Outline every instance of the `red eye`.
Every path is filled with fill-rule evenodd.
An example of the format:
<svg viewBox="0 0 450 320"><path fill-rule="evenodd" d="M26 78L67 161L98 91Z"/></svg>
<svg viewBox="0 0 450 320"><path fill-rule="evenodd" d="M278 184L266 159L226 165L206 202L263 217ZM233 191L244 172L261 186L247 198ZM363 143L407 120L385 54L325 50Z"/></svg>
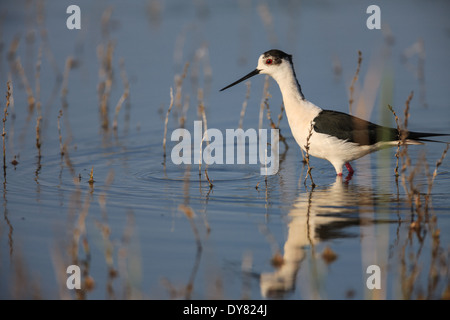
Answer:
<svg viewBox="0 0 450 320"><path fill-rule="evenodd" d="M266 59L265 63L266 61L266 65L267 63L268 65L272 64L273 60L271 59Z"/></svg>

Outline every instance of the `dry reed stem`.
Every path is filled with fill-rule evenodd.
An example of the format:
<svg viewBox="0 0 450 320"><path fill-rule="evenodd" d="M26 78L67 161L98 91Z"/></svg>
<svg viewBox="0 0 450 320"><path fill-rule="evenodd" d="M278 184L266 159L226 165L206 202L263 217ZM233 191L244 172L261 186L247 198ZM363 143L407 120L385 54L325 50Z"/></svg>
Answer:
<svg viewBox="0 0 450 320"><path fill-rule="evenodd" d="M41 87L40 84L40 78L42 59L42 46L39 47L37 62L36 65L35 84L35 95L37 103L36 104L38 117L39 116L41 115L41 110L40 105L41 107L40 98Z"/></svg>
<svg viewBox="0 0 450 320"><path fill-rule="evenodd" d="M115 295L113 287L113 280L118 276L118 272L114 266L114 257L113 259L114 247L113 243L110 238L111 232L109 225L105 222L102 223L97 221L95 223L97 227L100 231L102 236L104 248L104 255L106 264L108 271L107 281L106 286L106 290L109 299L115 299Z"/></svg>
<svg viewBox="0 0 450 320"><path fill-rule="evenodd" d="M62 136L61 129L60 120L63 115L63 112L61 108L59 111L59 113L57 119L57 125L59 140L60 149L60 153L61 157L64 156L64 149L62 141Z"/></svg>
<svg viewBox="0 0 450 320"><path fill-rule="evenodd" d="M269 106L268 99L270 96L269 94L269 97L264 100L264 104L267 111L266 114L267 119L269 120L270 126L272 129L276 129L279 130L279 141L283 142L284 146L285 144L286 149L288 149L288 145L287 145L285 137L281 134L281 130L279 128L279 124L282 118L282 115L284 110L284 106L282 103L281 107L281 111L278 117L278 124L276 125L273 121L271 116L271 112Z"/></svg>
<svg viewBox="0 0 450 320"><path fill-rule="evenodd" d="M205 168L205 175L209 184L209 188L212 189L214 186L212 182L212 180L210 180L207 172L207 168Z"/></svg>
<svg viewBox="0 0 450 320"><path fill-rule="evenodd" d="M110 30L112 25L111 21L111 17L113 12L113 8L112 6L108 6L102 14L101 19L101 24L102 38L109 38L109 34L111 30Z"/></svg>
<svg viewBox="0 0 450 320"><path fill-rule="evenodd" d="M90 173L90 177L88 181L89 184L92 185L93 185L95 181L93 177L94 166L92 166Z"/></svg>
<svg viewBox="0 0 450 320"><path fill-rule="evenodd" d="M420 38L409 47L404 50L401 56L402 60L408 70L412 72L419 82L419 99L423 106L423 107L427 108L428 106L426 99L425 73L425 58L426 56L424 40ZM415 66L409 61L413 56L417 56L417 66Z"/></svg>
<svg viewBox="0 0 450 320"><path fill-rule="evenodd" d="M175 101L174 103L176 108L181 112L182 110L182 88L183 82L187 74L190 63L188 62L187 61L184 67L181 75L177 74L174 79L175 85ZM183 114L182 114L179 121L180 121L180 126L184 128L184 123L185 119Z"/></svg>
<svg viewBox="0 0 450 320"><path fill-rule="evenodd" d="M404 130L407 130L408 124L409 115L410 103L414 95L414 93L412 90L408 97L405 103L404 118Z"/></svg>
<svg viewBox="0 0 450 320"><path fill-rule="evenodd" d="M123 232L120 243L117 256L118 262L119 275L123 282L124 290L124 299L130 299L133 295L133 290L131 278L128 270L129 266L127 262L133 261L133 259L130 259L130 246L132 238L135 233L134 227L135 227L134 215L131 211L127 211L127 221L125 226Z"/></svg>
<svg viewBox="0 0 450 320"><path fill-rule="evenodd" d="M400 153L400 157L402 158L402 167L401 172L402 184L408 196L409 201L411 202L413 197L416 192L413 184L413 180L417 171L417 167L411 170L408 180L410 185L410 190L408 190L406 183L406 174L407 168L411 168L411 160L407 151L408 148L406 143L406 139L408 132L408 121L409 115L410 103L413 97L413 92L412 90L405 103L403 126L401 129L401 133L400 137L401 143L403 147Z"/></svg>
<svg viewBox="0 0 450 320"><path fill-rule="evenodd" d="M108 223L106 205L107 191L110 186L113 182L114 178L114 170L110 169L106 178L105 184L103 189L99 196L99 200L98 201L102 212L103 222L96 222L97 227L99 228L102 234L103 242L105 247L104 252L105 261L108 268L108 274L106 286L106 291L111 298L115 296L112 283L114 279L118 273L114 266L113 249L113 245L110 239L110 235L111 231ZM94 182L93 175L93 166L90 175L89 183L92 188ZM91 188L91 195L93 191Z"/></svg>
<svg viewBox="0 0 450 320"><path fill-rule="evenodd" d="M52 67L58 79L60 78L60 74L58 64L50 46L50 42L48 38L48 32L45 26L45 2L42 0L41 1L37 1L36 20L40 30L40 34L43 44L43 48L45 49L45 53L48 61Z"/></svg>
<svg viewBox="0 0 450 320"><path fill-rule="evenodd" d="M274 235L271 231L266 225L262 223L258 223L258 228L259 232L263 235L266 241L269 245L271 249L271 253L272 255L271 259L271 263L273 267L278 268L282 266L285 262L283 257L281 253L280 254L281 250L277 241Z"/></svg>
<svg viewBox="0 0 450 320"><path fill-rule="evenodd" d="M3 165L4 177L6 177L6 134L7 136L6 128L6 124L8 113L8 107L9 109L12 94L12 90L11 81L7 81L7 82L6 104L4 110L4 115L2 120L3 124L2 136L3 154Z"/></svg>
<svg viewBox="0 0 450 320"><path fill-rule="evenodd" d="M242 108L241 110L239 123L238 128L242 129L243 127L243 122L250 95L251 87L251 81L248 81L245 83L247 87L246 94L245 98L242 104Z"/></svg>
<svg viewBox="0 0 450 320"><path fill-rule="evenodd" d="M100 61L100 65L99 74L100 82L98 86L98 91L100 104L99 105L101 120L101 126L106 132L109 127L109 121L108 117L109 111L109 97L110 97L113 80L113 70L112 65L113 55L115 44L111 41L109 41L106 47L106 51L103 45L99 45L97 49L97 54Z"/></svg>
<svg viewBox="0 0 450 320"><path fill-rule="evenodd" d="M69 75L71 70L75 67L76 63L74 59L70 56L66 58L65 65L62 78L61 89L61 106L58 117L58 130L60 142L60 151L61 155L64 155L62 145L61 126L60 122L60 118L64 117L65 130L69 140L72 136L72 132L70 123L68 115L68 104L67 100L68 88Z"/></svg>
<svg viewBox="0 0 450 320"><path fill-rule="evenodd" d="M313 167L310 166L309 152L310 146L310 139L313 133L313 129L314 125L312 121L311 123L308 136L306 140L305 151L305 159L308 169L307 168L307 173L305 176L304 183L306 187L306 181L308 177L308 175L311 181L311 185L312 189L314 189L316 185L314 182L312 175L312 171Z"/></svg>
<svg viewBox="0 0 450 320"><path fill-rule="evenodd" d="M428 210L431 193L434 182L437 175L438 169L441 165L446 156L447 153L450 147L450 143L447 143L445 148L440 158L440 159L437 160L433 174L431 178L429 178L428 188L426 196L425 195L426 202L425 206L426 210Z"/></svg>
<svg viewBox="0 0 450 320"><path fill-rule="evenodd" d="M408 133L408 123L409 115L410 103L413 97L413 91L411 91L405 103L404 116L403 123L401 123L399 118L393 109L392 106L388 105L389 109L394 115L398 133L398 139L397 150L395 155L396 159L396 166L394 170L395 171L396 181L398 184L398 177L401 176L402 185L404 189L408 196L410 203L412 203L413 198L417 196L416 201L419 201L420 193L414 186L413 180L415 176L419 169L417 165L412 171L411 169L408 177L406 177L406 173L407 169L411 167L411 160L409 156L408 151L406 140ZM400 157L402 160L402 166L400 174L399 172L399 161ZM408 181L410 188L408 189L407 185L407 181Z"/></svg>
<svg viewBox="0 0 450 320"><path fill-rule="evenodd" d="M164 127L163 146L163 153L164 161L165 163L166 155L166 140L167 132L168 120L170 112L174 104L173 89L171 86L170 91L170 104L166 114Z"/></svg>
<svg viewBox="0 0 450 320"><path fill-rule="evenodd" d="M192 230L195 238L196 246L196 255L194 265L190 276L187 284L184 289L185 299L190 299L192 295L194 284L195 277L197 273L203 248L198 230L194 221L195 214L192 208L186 205L180 204L179 206L179 210L183 211L188 219L191 225Z"/></svg>
<svg viewBox="0 0 450 320"><path fill-rule="evenodd" d="M123 104L128 97L129 93L129 89L127 88L125 88L123 93L118 102L115 108L115 113L113 123L113 130L116 131L118 126L118 122L117 118Z"/></svg>
<svg viewBox="0 0 450 320"><path fill-rule="evenodd" d="M65 162L73 178L74 183L78 186L79 185L79 181L76 177L76 173L72 163L70 159L69 154L67 148L67 144L65 143L64 142L62 154L64 155Z"/></svg>
<svg viewBox="0 0 450 320"><path fill-rule="evenodd" d="M273 47L277 47L278 46L278 42L276 34L274 27L273 18L268 5L265 3L261 3L258 7L258 12L260 17L263 22L264 26L266 30L266 34L268 35L269 41L272 45Z"/></svg>
<svg viewBox="0 0 450 320"><path fill-rule="evenodd" d="M354 76L352 80L351 85L349 89L350 90L349 107L349 113L352 114L352 106L354 101L353 97L354 91L354 86L356 82L358 79L361 65L362 59L362 54L360 50L358 50L358 57L357 68Z"/></svg>
<svg viewBox="0 0 450 320"><path fill-rule="evenodd" d="M395 118L396 125L398 134L398 140L397 149L395 154L396 160L396 166L394 170L396 179L398 179L399 175L399 170L398 172L399 164L400 147L402 144L402 139L401 141L402 134L402 130L399 123L399 119L396 113L391 105L388 105L389 110L392 112Z"/></svg>
<svg viewBox="0 0 450 320"><path fill-rule="evenodd" d="M38 151L38 159L42 158L41 157L41 134L40 125L42 118L42 116L38 116L36 122L36 147Z"/></svg>
<svg viewBox="0 0 450 320"><path fill-rule="evenodd" d="M41 136L41 126L40 128L42 117L41 109L40 94L40 75L42 55L42 45L39 49L38 58L36 65L36 73L35 78L36 82L35 86L36 106L37 119L36 120L36 147L38 151L38 169L36 172L37 174L40 169L41 151L41 143L42 145Z"/></svg>
<svg viewBox="0 0 450 320"><path fill-rule="evenodd" d="M131 106L129 97L130 89L130 85L125 67L125 62L124 58L121 58L119 62L120 74L122 81L124 89L127 93L126 106L125 121L124 132L126 133L128 132L130 116L130 110Z"/></svg>
<svg viewBox="0 0 450 320"><path fill-rule="evenodd" d="M203 99L203 91L200 87L200 89L198 89L198 96L199 104L198 108L199 112L201 115L203 124L204 134L201 141L200 150L199 172L199 176L201 176L202 153L202 145L204 140L206 139L208 145L209 145L209 141L207 133L208 128L207 123L207 121ZM212 184L209 180L209 178L208 177L209 186L210 184L210 189L212 188ZM207 172L207 167L206 165L205 172L206 174Z"/></svg>
<svg viewBox="0 0 450 320"><path fill-rule="evenodd" d="M153 29L158 29L161 23L162 19L162 14L163 10L162 5L159 0L150 0L147 4L146 12L148 16L150 24L151 25Z"/></svg>
<svg viewBox="0 0 450 320"><path fill-rule="evenodd" d="M73 263L79 265L84 266L83 275L84 282L81 290L77 290L76 294L78 299L85 299L87 292L92 290L95 284L94 280L89 274L90 248L87 236L86 224L86 220L89 210L91 199L90 193L87 193L73 233L71 251L71 255ZM78 253L80 245L80 239L82 239L82 245L85 255L86 259L80 262Z"/></svg>
<svg viewBox="0 0 450 320"><path fill-rule="evenodd" d="M208 138L206 133L208 129L204 101L203 90L200 88L199 87L197 96L198 98L198 110L200 115L201 115L205 133L207 138ZM207 139L207 144L209 144L209 140Z"/></svg>
<svg viewBox="0 0 450 320"><path fill-rule="evenodd" d="M25 87L28 99L27 101L28 103L29 111L30 115L31 113L34 109L36 100L33 94L33 92L28 80L21 62L20 57L16 57L16 68L18 72L23 85Z"/></svg>
<svg viewBox="0 0 450 320"><path fill-rule="evenodd" d="M335 261L338 257L338 255L328 246L326 246L323 251L321 255L322 258L327 265L330 264Z"/></svg>
<svg viewBox="0 0 450 320"><path fill-rule="evenodd" d="M281 134L280 123L283 117L283 115L285 111L284 103L283 102L280 106L280 112L278 116L277 121L276 128L279 129L280 142L281 140L285 146L285 149L288 150L289 148L289 146L286 141L285 137ZM302 154L303 156L303 153Z"/></svg>
<svg viewBox="0 0 450 320"><path fill-rule="evenodd" d="M258 129L262 129L263 125L263 118L264 110L268 100L271 96L268 90L270 82L269 81L269 77L270 76L266 75L264 84L263 93L263 97L261 101L260 105L259 122Z"/></svg>
<svg viewBox="0 0 450 320"><path fill-rule="evenodd" d="M7 57L10 62L13 62L15 57L16 57L17 50L19 46L20 40L20 36L18 35L16 35L11 42L7 53ZM12 65L12 69L14 70L15 69L14 67L16 66Z"/></svg>
<svg viewBox="0 0 450 320"><path fill-rule="evenodd" d="M63 103L63 107L66 108L67 104L66 99L68 91L68 80L70 71L74 65L74 61L72 57L70 56L66 58L65 66L62 80L61 91L61 95Z"/></svg>

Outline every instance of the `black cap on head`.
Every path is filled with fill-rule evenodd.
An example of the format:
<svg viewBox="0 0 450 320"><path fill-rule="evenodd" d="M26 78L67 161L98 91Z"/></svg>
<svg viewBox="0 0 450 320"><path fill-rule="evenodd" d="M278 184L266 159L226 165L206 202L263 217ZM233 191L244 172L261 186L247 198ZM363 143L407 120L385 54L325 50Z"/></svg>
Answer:
<svg viewBox="0 0 450 320"><path fill-rule="evenodd" d="M282 59L288 60L292 65L292 55L286 53L280 50L276 49L272 49L272 50L267 51L263 54L265 58L271 56L274 60L274 64L280 64Z"/></svg>

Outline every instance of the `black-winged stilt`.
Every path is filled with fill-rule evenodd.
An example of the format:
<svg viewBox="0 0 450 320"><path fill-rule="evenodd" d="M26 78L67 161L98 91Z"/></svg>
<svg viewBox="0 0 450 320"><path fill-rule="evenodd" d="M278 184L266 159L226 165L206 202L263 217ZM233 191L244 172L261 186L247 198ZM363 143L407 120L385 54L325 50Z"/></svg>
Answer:
<svg viewBox="0 0 450 320"><path fill-rule="evenodd" d="M310 134L308 154L316 157L328 160L335 168L337 175L341 175L345 164L351 176L354 172L349 162L385 147L398 145L399 135L398 129L381 126L345 113L329 110L324 110L305 99L296 76L291 55L287 54L282 51L273 49L262 54L259 58L257 68L245 76L220 90L222 91L235 85L257 74L266 74L272 76L278 84L281 91L290 128L295 139L301 148L305 150L307 138ZM406 140L406 144L420 144L424 141L430 141L423 138L434 136L442 136L447 134L426 133L409 131Z"/></svg>

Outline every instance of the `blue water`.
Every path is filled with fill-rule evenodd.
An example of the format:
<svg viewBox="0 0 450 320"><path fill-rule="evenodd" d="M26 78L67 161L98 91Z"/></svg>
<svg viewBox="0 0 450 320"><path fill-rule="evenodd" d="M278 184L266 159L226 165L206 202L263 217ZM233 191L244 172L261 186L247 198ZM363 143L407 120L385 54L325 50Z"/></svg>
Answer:
<svg viewBox="0 0 450 320"><path fill-rule="evenodd" d="M420 1L380 1L382 30L369 30L366 26L368 1L350 1L340 5L332 1L306 2L284 1L264 4L254 1L152 1L116 2L77 1L81 9L81 30L66 29L68 1L47 2L43 5L21 1L0 3L0 91L6 93L6 80L12 79L14 102L6 119L6 167L2 182L2 218L0 222L0 298L5 299L30 298L81 298L92 299L127 298L169 299L173 298L224 299L397 299L426 297L434 299L442 297L448 284L450 209L450 164L445 158L434 181L426 218L418 234L409 226L418 219L417 204L410 204L401 179L394 181L395 148L360 159L352 165L357 171L349 182L339 180L329 162L312 158L314 190L306 179L299 148L292 137L284 114L279 126L286 139L289 149L280 144L280 171L266 179L260 173L260 165L210 165L206 169L214 187L210 188L203 169L199 180L198 164L174 166L169 155L176 142L170 141L170 135L179 125L180 116L187 108L185 128L191 131L198 116L198 88L202 88L208 128L237 129L247 88L244 83L222 93L218 90L254 69L259 54L274 47L293 54L297 74L306 98L323 108L349 112L349 88L355 72L359 49L363 56L355 97L354 113L373 121L396 125L386 105L391 104L402 119L407 96L414 90L408 126L412 130L446 133L450 125L449 97L450 31L447 1L424 3ZM124 91L121 70L125 69L131 92L119 112L117 131L102 129L99 108L99 45L106 46L110 40L114 45L112 58L113 80L109 101L108 121L113 124L115 108ZM41 105L41 159L36 148L37 107L29 111L25 86L7 55L15 36L19 41L16 53L35 97L38 83ZM260 107L263 96L264 76L252 78L250 95L243 123L244 129L258 129ZM446 144L431 143L408 148L413 165L427 163L432 174ZM180 109L175 104L168 119L167 158L164 162L162 145L165 115L170 105L170 87L176 88L174 77L183 73L186 62L190 62L182 88ZM94 288L80 292L66 288L67 265L78 264L84 272L81 280L94 279ZM424 212L428 181L425 165L419 165L412 185L422 194L420 212ZM275 81L269 80L270 111L276 123L282 99ZM369 265L381 266L381 289L369 290L366 285ZM67 108L62 107L62 84L65 62L70 55L76 62L67 79ZM60 120L62 140L67 146L64 158L60 154L58 116L61 108L64 114ZM326 247L336 254L335 261L322 258ZM35 80L40 47L42 51L39 81ZM112 10L108 24L100 22L107 11ZM417 270L412 287L407 287L408 278ZM430 287L430 275L436 275L436 287ZM263 14L268 11L271 22L264 22ZM271 128L264 113L263 128ZM88 183L92 167L95 183ZM0 103L2 111L6 102L3 94ZM282 265L271 262L282 256ZM192 208L187 214L180 205ZM41 35L45 28L48 42ZM16 155L17 166L10 164Z"/></svg>

